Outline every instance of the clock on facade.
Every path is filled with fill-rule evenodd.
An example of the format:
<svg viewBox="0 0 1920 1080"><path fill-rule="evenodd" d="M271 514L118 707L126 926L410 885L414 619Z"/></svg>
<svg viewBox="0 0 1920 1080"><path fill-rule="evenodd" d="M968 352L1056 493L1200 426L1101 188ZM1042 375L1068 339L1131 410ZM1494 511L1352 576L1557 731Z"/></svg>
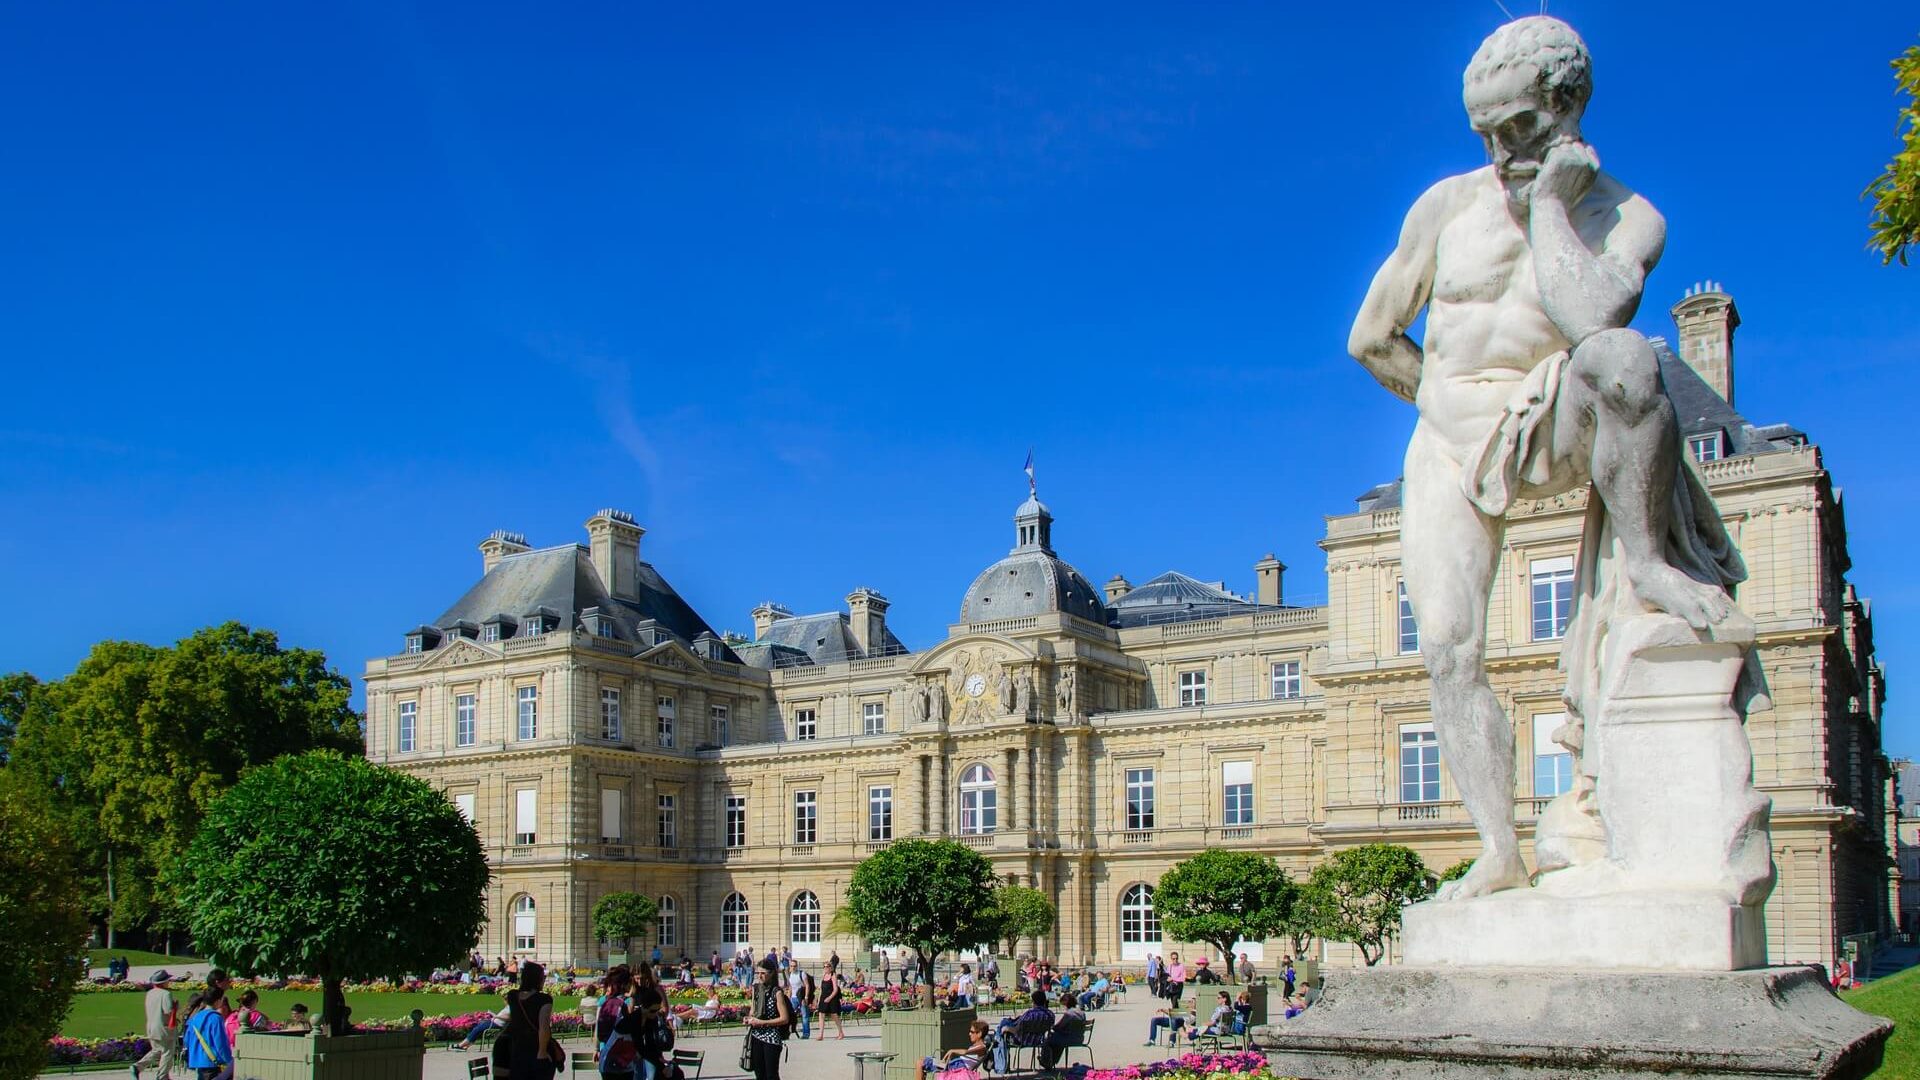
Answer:
<svg viewBox="0 0 1920 1080"><path fill-rule="evenodd" d="M984 693L986 686L984 674L976 673L969 676L964 684L964 690L968 697L978 698Z"/></svg>

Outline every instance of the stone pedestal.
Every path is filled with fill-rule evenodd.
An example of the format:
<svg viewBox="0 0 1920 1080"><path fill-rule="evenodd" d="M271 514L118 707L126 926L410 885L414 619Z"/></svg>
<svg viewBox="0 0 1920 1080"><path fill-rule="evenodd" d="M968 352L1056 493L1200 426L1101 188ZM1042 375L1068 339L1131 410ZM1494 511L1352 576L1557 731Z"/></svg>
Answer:
<svg viewBox="0 0 1920 1080"><path fill-rule="evenodd" d="M1554 969L1620 969L1725 971L1766 965L1764 910L1757 905L1734 905L1712 892L1654 891L1567 899L1536 889L1515 889L1467 901L1423 902L1404 911L1401 956L1407 966L1455 969L1478 966Z"/></svg>
<svg viewBox="0 0 1920 1080"><path fill-rule="evenodd" d="M1572 1077L1644 1080L1707 1078L1855 1080L1875 1070L1892 1024L1846 1006L1828 990L1817 969L1804 967L1725 972L1612 972L1603 975L1522 969L1439 970L1396 967L1330 972L1321 999L1300 1017L1256 1028L1253 1039L1280 1075L1326 1080L1557 1080Z"/></svg>

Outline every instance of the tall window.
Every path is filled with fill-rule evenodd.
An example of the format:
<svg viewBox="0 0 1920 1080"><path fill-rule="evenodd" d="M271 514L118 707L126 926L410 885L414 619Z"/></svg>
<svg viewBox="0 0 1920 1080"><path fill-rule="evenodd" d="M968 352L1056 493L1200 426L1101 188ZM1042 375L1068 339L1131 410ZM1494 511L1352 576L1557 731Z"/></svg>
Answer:
<svg viewBox="0 0 1920 1080"><path fill-rule="evenodd" d="M398 751L403 752L412 752L415 748L418 707L417 702L407 701L398 703L397 730Z"/></svg>
<svg viewBox="0 0 1920 1080"><path fill-rule="evenodd" d="M893 794L891 786L876 786L869 788L869 841L884 841L892 839L893 831Z"/></svg>
<svg viewBox="0 0 1920 1080"><path fill-rule="evenodd" d="M960 789L960 833L967 835L994 833L997 825L997 790L993 772L983 764L974 764L962 773Z"/></svg>
<svg viewBox="0 0 1920 1080"><path fill-rule="evenodd" d="M1407 803L1439 801L1440 796L1439 748L1432 723L1403 725L1400 730L1400 802Z"/></svg>
<svg viewBox="0 0 1920 1080"><path fill-rule="evenodd" d="M1122 953L1123 959L1141 959L1162 942L1162 932L1159 918L1153 907L1153 888L1145 883L1135 883L1122 894L1120 913Z"/></svg>
<svg viewBox="0 0 1920 1080"><path fill-rule="evenodd" d="M795 739L800 740L813 740L817 738L817 714L815 709L809 708L803 708L795 711Z"/></svg>
<svg viewBox="0 0 1920 1080"><path fill-rule="evenodd" d="M511 906L514 941L514 950L518 952L531 952L537 948L536 902L531 896L523 894L514 900Z"/></svg>
<svg viewBox="0 0 1920 1080"><path fill-rule="evenodd" d="M863 732L867 735L875 735L884 733L885 727L885 704L881 702L866 702L863 707Z"/></svg>
<svg viewBox="0 0 1920 1080"><path fill-rule="evenodd" d="M659 794L657 798L656 823L657 847L671 849L677 846L676 796L672 794Z"/></svg>
<svg viewBox="0 0 1920 1080"><path fill-rule="evenodd" d="M539 692L537 686L529 685L518 688L517 693L518 715L517 738L521 740L531 740L537 738L538 728L538 700Z"/></svg>
<svg viewBox="0 0 1920 1080"><path fill-rule="evenodd" d="M1690 454L1698 462L1703 464L1718 460L1723 456L1723 441L1721 432L1717 431L1705 434L1688 436L1687 443Z"/></svg>
<svg viewBox="0 0 1920 1080"><path fill-rule="evenodd" d="M537 789L529 788L522 788L515 791L515 844L520 845L530 845L535 843L537 838Z"/></svg>
<svg viewBox="0 0 1920 1080"><path fill-rule="evenodd" d="M1253 825L1254 818L1253 762L1249 761L1228 761L1222 765L1223 799L1223 824L1228 827Z"/></svg>
<svg viewBox="0 0 1920 1080"><path fill-rule="evenodd" d="M621 726L620 691L613 688L602 688L600 697L601 713L601 738L611 740L618 740L622 737Z"/></svg>
<svg viewBox="0 0 1920 1080"><path fill-rule="evenodd" d="M727 795L725 805L725 846L729 848L740 848L746 846L746 795Z"/></svg>
<svg viewBox="0 0 1920 1080"><path fill-rule="evenodd" d="M1571 556L1530 562L1531 604L1531 639L1537 641L1559 639L1565 635L1572 606L1574 570Z"/></svg>
<svg viewBox="0 0 1920 1080"><path fill-rule="evenodd" d="M790 913L790 941L795 944L818 944L821 939L821 905L816 895L810 891L802 891L792 902Z"/></svg>
<svg viewBox="0 0 1920 1080"><path fill-rule="evenodd" d="M1563 712L1535 714L1532 718L1534 765L1534 796L1539 797L1553 797L1570 790L1573 776L1573 758L1572 753L1553 741L1553 732L1567 720Z"/></svg>
<svg viewBox="0 0 1920 1080"><path fill-rule="evenodd" d="M747 902L741 894L735 892L728 895L723 902L722 911L722 945L743 947L749 943L749 915Z"/></svg>
<svg viewBox="0 0 1920 1080"><path fill-rule="evenodd" d="M710 715L712 732L715 744L722 747L730 745L730 709L728 705L722 704L715 704L710 706Z"/></svg>
<svg viewBox="0 0 1920 1080"><path fill-rule="evenodd" d="M794 843L808 845L815 843L817 839L817 792L810 790L794 792Z"/></svg>
<svg viewBox="0 0 1920 1080"><path fill-rule="evenodd" d="M657 931L657 943L664 948L677 945L677 899L671 895L662 895L658 902L656 927Z"/></svg>
<svg viewBox="0 0 1920 1080"><path fill-rule="evenodd" d="M660 746L670 748L675 745L674 733L676 714L676 700L670 696L658 696L657 701L657 741Z"/></svg>
<svg viewBox="0 0 1920 1080"><path fill-rule="evenodd" d="M1181 672L1179 677L1180 706L1204 706L1207 702L1207 673L1203 670Z"/></svg>
<svg viewBox="0 0 1920 1080"><path fill-rule="evenodd" d="M1301 666L1299 661L1284 661L1271 664L1271 698L1283 700L1300 698L1302 694Z"/></svg>
<svg viewBox="0 0 1920 1080"><path fill-rule="evenodd" d="M1405 655L1419 652L1419 640L1418 629L1413 610L1404 581L1397 584L1398 638L1398 653Z"/></svg>
<svg viewBox="0 0 1920 1080"><path fill-rule="evenodd" d="M457 747L465 747L474 745L476 741L477 715L476 695L469 693L455 696L455 743Z"/></svg>
<svg viewBox="0 0 1920 1080"><path fill-rule="evenodd" d="M1151 768L1130 768L1125 770L1126 810L1126 829L1131 830L1153 829L1155 817L1155 771Z"/></svg>
<svg viewBox="0 0 1920 1080"><path fill-rule="evenodd" d="M601 790L601 842L606 843L620 843L624 839L622 793L618 788L606 788Z"/></svg>

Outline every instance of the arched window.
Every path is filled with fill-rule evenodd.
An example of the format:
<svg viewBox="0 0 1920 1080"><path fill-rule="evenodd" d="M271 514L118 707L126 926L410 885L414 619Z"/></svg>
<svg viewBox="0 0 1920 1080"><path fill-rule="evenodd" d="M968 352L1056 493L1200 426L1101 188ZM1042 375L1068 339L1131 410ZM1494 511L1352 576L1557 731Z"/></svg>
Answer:
<svg viewBox="0 0 1920 1080"><path fill-rule="evenodd" d="M810 891L802 891L793 899L790 909L790 939L795 957L808 958L818 958L821 939L821 906L816 894Z"/></svg>
<svg viewBox="0 0 1920 1080"><path fill-rule="evenodd" d="M536 901L529 895L522 894L514 899L511 904L513 933L513 951L531 952L537 948Z"/></svg>
<svg viewBox="0 0 1920 1080"><path fill-rule="evenodd" d="M997 791L993 772L985 764L974 764L962 773L960 788L960 832L964 835L992 834L997 828Z"/></svg>
<svg viewBox="0 0 1920 1080"><path fill-rule="evenodd" d="M742 895L736 892L728 895L723 902L722 911L722 944L730 946L743 947L749 943L749 921L748 904Z"/></svg>
<svg viewBox="0 0 1920 1080"><path fill-rule="evenodd" d="M1143 960L1151 952L1156 950L1162 942L1162 932L1159 918L1153 907L1153 888L1145 883L1136 883L1124 891L1120 907L1121 939L1121 954L1123 961Z"/></svg>
<svg viewBox="0 0 1920 1080"><path fill-rule="evenodd" d="M663 947L677 946L677 900L671 895L663 895L658 901L657 932L658 944Z"/></svg>

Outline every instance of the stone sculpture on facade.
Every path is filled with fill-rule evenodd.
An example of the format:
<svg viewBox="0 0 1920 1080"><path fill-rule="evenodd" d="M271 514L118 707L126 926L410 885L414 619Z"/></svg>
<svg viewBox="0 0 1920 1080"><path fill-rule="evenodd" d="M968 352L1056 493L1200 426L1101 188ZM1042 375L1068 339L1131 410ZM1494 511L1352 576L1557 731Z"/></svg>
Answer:
<svg viewBox="0 0 1920 1080"><path fill-rule="evenodd" d="M1070 668L1060 670L1056 678L1057 715L1061 721L1071 721L1077 718L1077 704L1074 672Z"/></svg>
<svg viewBox="0 0 1920 1080"><path fill-rule="evenodd" d="M1003 667L999 671L995 679L995 688L997 697L1003 713L1012 714L1016 705L1016 693L1014 681L1009 671Z"/></svg>
<svg viewBox="0 0 1920 1080"><path fill-rule="evenodd" d="M925 723L930 717L930 699L934 692L930 686L923 682L917 682L909 685L907 690L908 708L911 721L916 724Z"/></svg>
<svg viewBox="0 0 1920 1080"><path fill-rule="evenodd" d="M939 724L946 721L948 709L948 702L946 689L938 680L927 685L927 718L930 723Z"/></svg>
<svg viewBox="0 0 1920 1080"><path fill-rule="evenodd" d="M1511 22L1486 40L1467 69L1464 98L1471 124L1487 145L1493 164L1437 183L1414 204L1393 254L1375 277L1353 330L1350 350L1385 387L1417 406L1418 420L1405 459L1402 548L1405 581L1433 684L1433 717L1441 749L1484 846L1471 871L1442 894L1462 899L1528 884L1514 823L1514 733L1488 682L1484 669L1486 605L1501 549L1503 515L1515 499L1544 497L1593 483L1575 610L1563 653L1570 720L1560 740L1579 755L1583 789L1556 857L1559 866L1600 856L1592 814L1593 746L1609 636L1626 621L1654 611L1681 622L1699 642L1751 643L1751 623L1736 611L1726 589L1746 576L1709 495L1682 458L1678 429L1651 344L1627 326L1664 243L1664 220L1647 201L1602 169L1579 127L1592 85L1589 55L1579 35L1556 18L1536 17ZM1427 320L1424 348L1406 333L1424 308Z"/></svg>
<svg viewBox="0 0 1920 1080"><path fill-rule="evenodd" d="M1013 714L1024 720L1032 720L1033 699L1035 686L1030 672L1022 668L1015 680L1015 698Z"/></svg>

